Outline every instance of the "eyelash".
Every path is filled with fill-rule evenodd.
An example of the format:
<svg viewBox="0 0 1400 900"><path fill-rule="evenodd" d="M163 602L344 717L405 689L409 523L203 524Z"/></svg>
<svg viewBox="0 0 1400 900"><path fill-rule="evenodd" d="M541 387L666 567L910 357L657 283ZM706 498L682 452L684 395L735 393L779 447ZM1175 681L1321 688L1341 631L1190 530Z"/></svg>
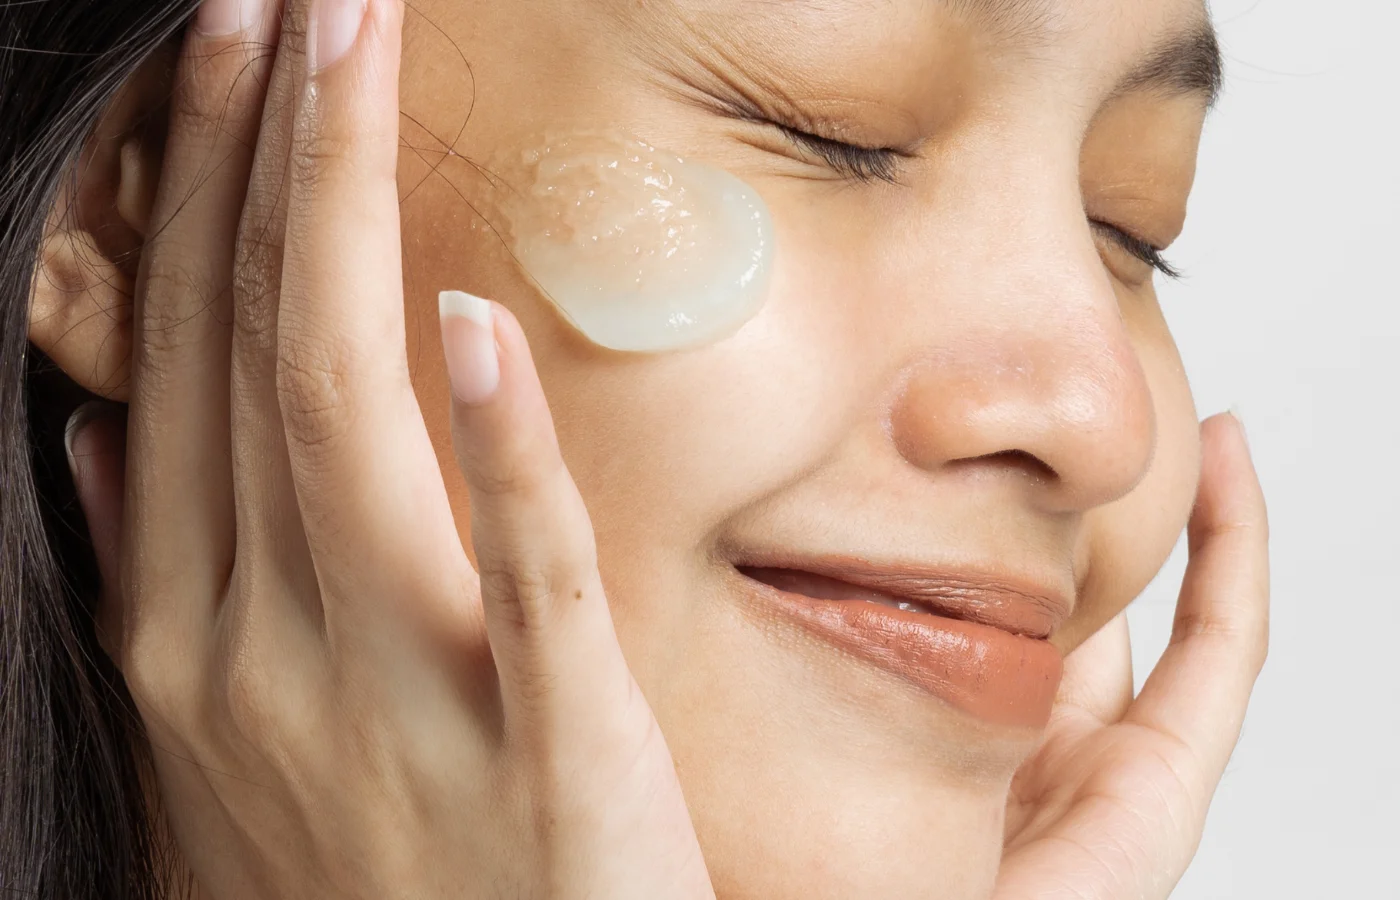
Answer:
<svg viewBox="0 0 1400 900"><path fill-rule="evenodd" d="M1172 279L1181 279L1182 272L1165 258L1161 249L1119 227L1103 221L1091 220L1091 226L1119 245L1124 250L1166 277Z"/></svg>
<svg viewBox="0 0 1400 900"><path fill-rule="evenodd" d="M905 155L895 149L863 147L824 137L779 123L774 123L787 139L799 148L817 156L833 169L848 178L863 183L879 181L893 184L897 182L899 160Z"/></svg>
<svg viewBox="0 0 1400 900"><path fill-rule="evenodd" d="M779 123L772 123L798 148L814 155L843 176L861 183L884 182L894 184L897 180L899 161L907 155L893 149L863 147L824 137ZM1100 232L1126 252L1168 278L1179 279L1182 273L1164 257L1162 249L1116 225L1098 220L1091 220L1091 227Z"/></svg>

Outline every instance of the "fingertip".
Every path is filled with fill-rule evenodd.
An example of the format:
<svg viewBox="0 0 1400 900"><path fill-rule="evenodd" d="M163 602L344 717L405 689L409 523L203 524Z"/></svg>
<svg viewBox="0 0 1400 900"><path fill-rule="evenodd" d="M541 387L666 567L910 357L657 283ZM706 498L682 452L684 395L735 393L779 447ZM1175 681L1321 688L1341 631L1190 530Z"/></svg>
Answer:
<svg viewBox="0 0 1400 900"><path fill-rule="evenodd" d="M440 328L449 379L455 401L466 407L482 406L494 399L500 386L501 376L495 324L497 306L484 298L466 292L449 290L439 293Z"/></svg>
<svg viewBox="0 0 1400 900"><path fill-rule="evenodd" d="M107 584L114 583L117 571L117 556L123 510L126 450L125 435L125 407L103 400L94 400L78 408L70 418L65 433L69 464L77 497L85 518L102 579Z"/></svg>
<svg viewBox="0 0 1400 900"><path fill-rule="evenodd" d="M527 398L542 392L530 345L520 322L508 308L499 303L460 292L445 292L440 298L440 309L458 312L475 322L490 333L493 339L491 351L494 361L495 388L491 397L510 395L512 403L529 403ZM449 294L461 296L444 299Z"/></svg>
<svg viewBox="0 0 1400 900"><path fill-rule="evenodd" d="M70 469L74 467L79 438L89 423L94 409L100 401L90 401L77 407L70 416L65 427L64 441Z"/></svg>
<svg viewBox="0 0 1400 900"><path fill-rule="evenodd" d="M553 419L534 358L531 346L521 324L511 311L499 304L494 304L494 324L503 382L511 396L518 422L531 424L541 432L541 439L552 444L557 441L554 432Z"/></svg>
<svg viewBox="0 0 1400 900"><path fill-rule="evenodd" d="M484 328L491 329L494 316L494 305L487 299L460 290L447 290L439 293L439 313L442 318L457 316L468 319Z"/></svg>
<svg viewBox="0 0 1400 900"><path fill-rule="evenodd" d="M1254 464L1243 423L1236 411L1210 416L1201 426L1202 454L1201 476L1195 505L1188 528L1188 535L1192 548L1198 547L1212 535L1225 531L1246 530L1260 534L1266 544L1268 536L1267 509L1263 492Z"/></svg>
<svg viewBox="0 0 1400 900"><path fill-rule="evenodd" d="M98 399L82 404L71 414L65 428L64 441L70 467L76 478L80 469L91 459L110 455L114 448L113 436L117 425L124 413L124 407L109 401ZM124 444L119 449L124 449Z"/></svg>
<svg viewBox="0 0 1400 900"><path fill-rule="evenodd" d="M453 439L459 463L470 485L488 493L515 492L552 475L562 463L551 416L522 328L510 311L498 303L461 292L444 292L440 297L443 340L453 397Z"/></svg>
<svg viewBox="0 0 1400 900"><path fill-rule="evenodd" d="M358 40L367 11L367 0L313 0L309 24L306 59L310 74L314 75L329 67L348 54Z"/></svg>
<svg viewBox="0 0 1400 900"><path fill-rule="evenodd" d="M1201 424L1202 464L1199 503L1203 501L1218 502L1223 494L1234 497L1237 504L1253 501L1262 503L1262 496L1245 427L1238 413L1233 411L1212 416Z"/></svg>
<svg viewBox="0 0 1400 900"><path fill-rule="evenodd" d="M1238 406L1234 406L1229 412L1230 417L1233 419L1246 450L1249 451L1249 445L1248 430L1243 416Z"/></svg>
<svg viewBox="0 0 1400 900"><path fill-rule="evenodd" d="M496 335L502 354L512 368L523 364L533 371L533 359L528 340L524 333L523 327L511 311L498 303L493 305Z"/></svg>
<svg viewBox="0 0 1400 900"><path fill-rule="evenodd" d="M267 4L265 0L202 0L194 21L195 30L201 37L217 39L252 31L260 25Z"/></svg>
<svg viewBox="0 0 1400 900"><path fill-rule="evenodd" d="M1242 450L1246 456L1250 455L1250 449L1246 427L1238 407L1231 410L1213 415L1202 422L1201 426L1203 441L1214 442L1229 441L1238 449Z"/></svg>

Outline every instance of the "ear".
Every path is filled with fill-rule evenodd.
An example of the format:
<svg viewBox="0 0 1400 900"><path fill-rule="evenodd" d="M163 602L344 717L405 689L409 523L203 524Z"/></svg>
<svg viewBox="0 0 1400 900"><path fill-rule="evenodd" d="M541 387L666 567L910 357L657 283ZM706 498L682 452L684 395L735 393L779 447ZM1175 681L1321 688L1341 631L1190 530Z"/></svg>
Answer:
<svg viewBox="0 0 1400 900"><path fill-rule="evenodd" d="M29 340L81 387L108 399L125 401L128 395L132 307L137 268L147 231L164 149L173 52L162 51L143 64L111 104L61 188L46 221L44 241L30 300Z"/></svg>

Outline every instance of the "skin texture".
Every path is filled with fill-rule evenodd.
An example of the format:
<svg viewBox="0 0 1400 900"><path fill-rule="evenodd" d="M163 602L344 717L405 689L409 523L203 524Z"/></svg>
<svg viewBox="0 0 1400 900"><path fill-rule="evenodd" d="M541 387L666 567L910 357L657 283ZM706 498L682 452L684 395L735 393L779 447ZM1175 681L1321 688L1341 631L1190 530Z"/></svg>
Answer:
<svg viewBox="0 0 1400 900"><path fill-rule="evenodd" d="M519 315L531 338L568 461L593 514L602 567L629 659L668 736L708 858L728 861L716 887L744 896L901 896L936 872L948 896L977 895L994 867L1006 782L1037 736L995 732L792 631L747 618L717 560L726 545L864 554L944 565L1001 567L1075 585L1075 610L1054 641L1067 652L1120 612L1163 563L1189 513L1200 450L1189 388L1144 266L1090 234L1083 209L1132 210L1117 223L1170 243L1182 225L1204 107L1197 97L1129 96L1104 107L1107 90L1160 39L1202 15L1196 3L1060 3L1055 34L1015 42L930 4L753 4L629 5L419 6L472 64L455 70L474 105L455 152L479 160L546 129L605 122L730 169L762 192L774 214L781 248L767 305L735 338L692 353L645 358L598 354L560 322L481 232L460 227L471 214L436 185L445 179L470 199L491 194L472 167L441 160L430 135L406 128L405 185L428 178L404 203L409 294L453 286L498 299ZM930 141L895 184L854 185L787 148L781 134L714 115L692 83L730 100L732 81L777 106L789 97L811 115L835 118L843 137L876 147ZM458 134L466 107L428 103L414 84L440 83L454 71L442 36L410 19L403 107L438 137ZM416 384L428 410L445 402L430 316L422 315ZM1161 132L1165 146L1137 146L1136 134ZM799 891L792 872L812 875Z"/></svg>
<svg viewBox="0 0 1400 900"><path fill-rule="evenodd" d="M1006 841L1027 862L1002 873L1037 891L1058 877L1038 844L1090 793L1134 782L1123 768L1067 772L1096 737L1094 760L1168 758L1139 742L1150 723L1121 725L1131 693L1125 633L1110 624L1159 569L1190 514L1200 469L1201 435L1181 365L1155 300L1150 268L1089 227L1098 218L1164 246L1182 229L1205 105L1202 97L1146 91L1113 94L1120 79L1163 41L1201 21L1198 4L1063 0L1041 19L997 23L928 3L502 3L423 0L406 14L398 188L402 220L405 360L463 545L476 508L456 455L447 372L438 347L437 291L453 287L492 297L517 317L528 339L564 456L596 534L598 565L624 657L666 738L714 887L719 897L979 897L991 893ZM478 211L492 209L492 163L537 143L539 134L604 123L732 171L760 190L772 210L781 245L766 306L735 336L695 351L649 356L608 353L586 342L536 294ZM1042 582L1073 597L1073 610L1050 638L1070 658L1062 708L1045 734L980 720L755 610L731 563L747 553L783 552L882 559ZM124 370L107 343L61 336L87 303L115 306L55 253L53 289L36 293L34 339L85 384L123 398ZM748 97L803 127L862 145L909 148L892 183L846 179L772 127L715 112ZM1160 866L1081 896L1158 896L1185 864L1223 757L1188 773L1189 799L1146 816L1186 821ZM140 211L155 154L139 135L131 152L100 154L116 208ZM1243 477L1248 464L1230 425L1215 425L1219 480ZM1254 499L1223 494L1202 531L1261 514ZM284 200L255 174L243 220L274 219ZM269 120L292 116L293 84L272 83ZM234 409L269 402L233 367ZM1217 722L1234 735L1251 675ZM1162 680L1186 691L1203 685L1198 672ZM104 285L134 276L113 262ZM132 211L122 227L144 235L144 221ZM1097 835L1126 833L1110 820Z"/></svg>

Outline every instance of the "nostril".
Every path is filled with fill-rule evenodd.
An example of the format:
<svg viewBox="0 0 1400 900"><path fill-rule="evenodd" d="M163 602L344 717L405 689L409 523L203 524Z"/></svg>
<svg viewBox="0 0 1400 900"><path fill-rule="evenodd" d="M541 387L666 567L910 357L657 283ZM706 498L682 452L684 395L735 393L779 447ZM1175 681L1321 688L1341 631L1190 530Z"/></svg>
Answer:
<svg viewBox="0 0 1400 900"><path fill-rule="evenodd" d="M969 467L988 467L1019 471L1039 484L1048 484L1058 480L1059 476L1053 468L1035 455L1023 450L1013 449L951 461L949 465L954 468Z"/></svg>
<svg viewBox="0 0 1400 900"><path fill-rule="evenodd" d="M1004 480L1032 487L1035 507L1053 513L1083 512L1122 498L1145 476L1155 445L1155 404L1143 368L1120 320L1116 322L1080 322L1072 333L1061 326L1046 334L1032 333L1025 326L1001 323L1002 331L939 356L935 363L912 363L887 412L886 434L905 463L931 474L955 472L972 481Z"/></svg>

